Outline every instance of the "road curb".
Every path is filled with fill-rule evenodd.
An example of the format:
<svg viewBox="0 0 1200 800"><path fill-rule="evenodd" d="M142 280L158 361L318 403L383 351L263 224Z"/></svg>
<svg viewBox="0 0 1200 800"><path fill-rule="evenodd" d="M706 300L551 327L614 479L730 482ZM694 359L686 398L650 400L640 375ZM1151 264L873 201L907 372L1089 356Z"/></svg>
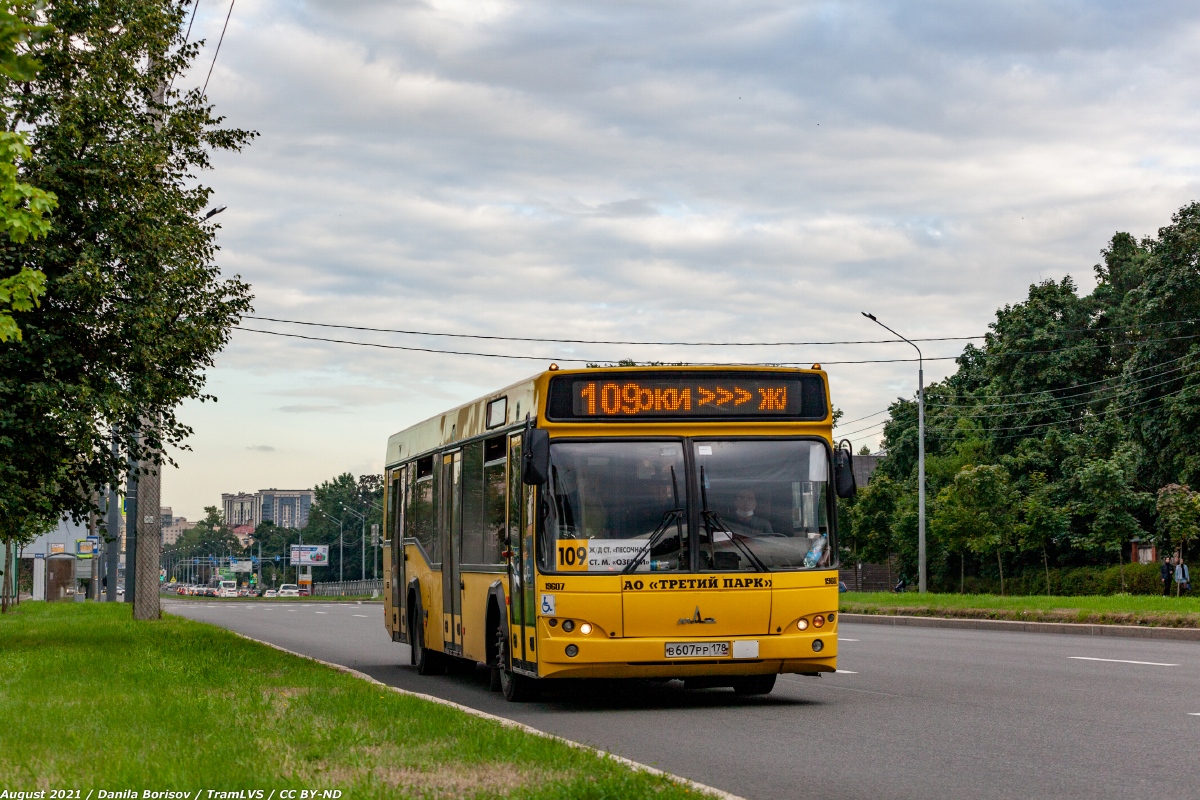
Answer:
<svg viewBox="0 0 1200 800"><path fill-rule="evenodd" d="M1076 635L1105 636L1186 641L1200 641L1200 629L1072 623L1038 622L896 615L842 613L839 620L850 623L864 623L896 626L1009 631L1016 632L1046 633Z"/></svg>
<svg viewBox="0 0 1200 800"><path fill-rule="evenodd" d="M505 727L514 728L533 735L554 740L574 748L594 753L602 758L609 759L636 770L663 777L703 794L723 800L745 800L741 797L591 746L540 730L514 720L502 717L435 696L414 692L389 685L355 669L293 651L275 644L261 640L230 630L235 636L264 645L288 654L318 663L400 694L453 708L472 716L493 721Z"/></svg>

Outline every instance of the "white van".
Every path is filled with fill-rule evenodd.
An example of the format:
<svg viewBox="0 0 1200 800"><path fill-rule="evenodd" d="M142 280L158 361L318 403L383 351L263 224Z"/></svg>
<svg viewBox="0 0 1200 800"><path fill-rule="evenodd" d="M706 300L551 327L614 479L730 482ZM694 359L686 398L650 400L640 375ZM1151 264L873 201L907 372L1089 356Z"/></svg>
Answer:
<svg viewBox="0 0 1200 800"><path fill-rule="evenodd" d="M299 597L299 586L296 584L282 584L279 588L277 597Z"/></svg>
<svg viewBox="0 0 1200 800"><path fill-rule="evenodd" d="M230 598L237 598L237 585L235 581L225 580L221 580L217 592L217 597Z"/></svg>

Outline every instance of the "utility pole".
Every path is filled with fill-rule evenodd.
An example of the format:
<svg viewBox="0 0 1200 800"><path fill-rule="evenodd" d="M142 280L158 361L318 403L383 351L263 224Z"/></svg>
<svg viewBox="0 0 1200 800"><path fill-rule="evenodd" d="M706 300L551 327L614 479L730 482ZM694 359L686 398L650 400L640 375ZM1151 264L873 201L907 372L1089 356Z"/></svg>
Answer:
<svg viewBox="0 0 1200 800"><path fill-rule="evenodd" d="M120 526L121 519L119 494L117 485L109 485L107 494L108 500L106 534L105 539L106 575L106 601L117 602L117 585L120 562L122 540ZM119 453L119 447L117 437L114 431L112 445L112 454L115 460Z"/></svg>
<svg viewBox="0 0 1200 800"><path fill-rule="evenodd" d="M125 591L124 598L127 603L134 604L136 586L133 577L136 569L138 536L137 530L139 491L139 463L130 456L127 463L125 536L126 542L126 563L124 585ZM133 435L135 444L140 442L140 433L135 431Z"/></svg>
<svg viewBox="0 0 1200 800"><path fill-rule="evenodd" d="M919 505L919 538L918 545L919 593L927 593L926 521L925 443L924 426L923 354L918 346L878 320L875 316L866 312L862 312L863 316L871 320L914 347L918 353L919 366L918 379L919 445L918 459Z"/></svg>
<svg viewBox="0 0 1200 800"><path fill-rule="evenodd" d="M160 577L162 540L160 507L161 485L161 465L156 451L150 460L142 462L144 468L138 482L138 556L134 577L136 592L134 604L134 620L161 619Z"/></svg>

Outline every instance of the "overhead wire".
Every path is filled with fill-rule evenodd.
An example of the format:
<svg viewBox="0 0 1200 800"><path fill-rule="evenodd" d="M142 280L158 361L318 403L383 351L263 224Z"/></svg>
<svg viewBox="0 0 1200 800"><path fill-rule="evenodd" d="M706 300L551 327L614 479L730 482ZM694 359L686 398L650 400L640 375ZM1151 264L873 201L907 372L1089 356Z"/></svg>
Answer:
<svg viewBox="0 0 1200 800"><path fill-rule="evenodd" d="M206 92L207 86L209 82L219 54L223 40L236 0L231 0L228 13L222 29L210 68L201 92L202 97Z"/></svg>
<svg viewBox="0 0 1200 800"><path fill-rule="evenodd" d="M554 338L546 337L521 337L398 329L316 322L246 314L244 318L287 324L395 334L506 341L578 344L597 344L631 346L693 346L732 347L819 346L904 343L904 339L846 340L816 341L737 342L644 341ZM913 338L913 342L964 341L985 338L991 334L980 335ZM1143 328L1200 322L1200 319L1185 319L1146 324L1139 327ZM1055 331L1055 335L1067 333L1102 333L1106 330L1090 328ZM1019 355L1056 352L1070 348L1059 348L1047 350L1010 353L1005 355ZM1167 341L1163 340L1140 340L1141 341Z"/></svg>
<svg viewBox="0 0 1200 800"><path fill-rule="evenodd" d="M1037 429L1046 427L1067 425L1076 420L1058 421L999 428L992 428L982 431L987 434L1004 431ZM1102 413L1114 413L1126 410L1175 396L1190 388L1186 386L1177 390L1122 407L1104 409ZM951 434L958 433L952 429L945 429L931 428L927 426L926 431L932 430L936 433L947 432Z"/></svg>

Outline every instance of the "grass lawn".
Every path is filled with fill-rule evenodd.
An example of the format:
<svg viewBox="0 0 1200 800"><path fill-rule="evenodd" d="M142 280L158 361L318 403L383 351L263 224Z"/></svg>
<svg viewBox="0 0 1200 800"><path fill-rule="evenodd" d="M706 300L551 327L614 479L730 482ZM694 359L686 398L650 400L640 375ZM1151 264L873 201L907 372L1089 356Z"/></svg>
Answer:
<svg viewBox="0 0 1200 800"><path fill-rule="evenodd" d="M841 610L846 613L894 614L1043 621L1200 627L1200 597L1167 597L1151 595L1073 596L1010 596L957 594L868 592L847 592L841 594Z"/></svg>
<svg viewBox="0 0 1200 800"><path fill-rule="evenodd" d="M275 789L341 788L343 800L407 797L668 798L697 797L696 791L575 748L438 705L399 694L332 669L238 637L223 629L168 615L158 622L132 622L127 604L26 603L0 619L0 775L9 790L82 789L81 800L93 789L193 792L200 790L263 790L263 800Z"/></svg>

